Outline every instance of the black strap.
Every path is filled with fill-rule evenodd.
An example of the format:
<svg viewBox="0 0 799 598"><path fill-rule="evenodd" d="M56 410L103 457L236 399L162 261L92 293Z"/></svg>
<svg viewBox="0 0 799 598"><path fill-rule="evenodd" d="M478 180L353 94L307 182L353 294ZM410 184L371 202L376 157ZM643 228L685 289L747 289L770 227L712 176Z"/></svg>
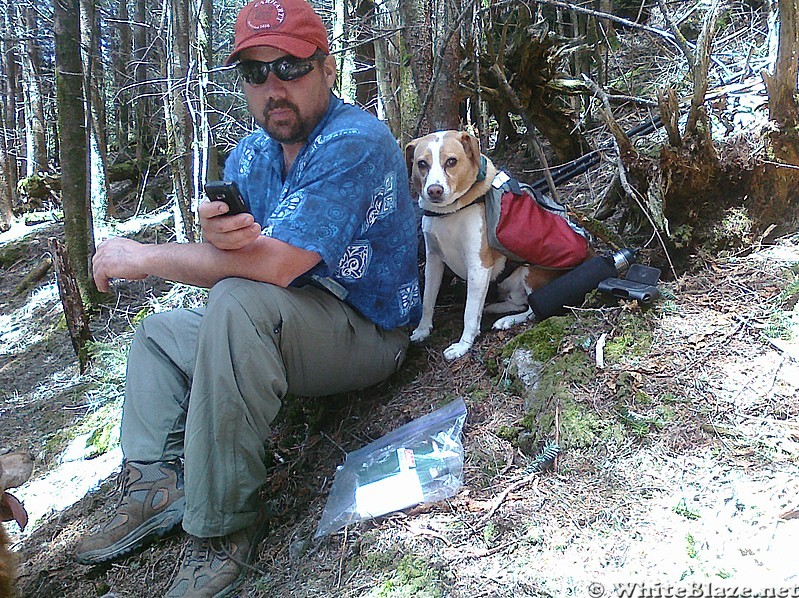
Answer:
<svg viewBox="0 0 799 598"><path fill-rule="evenodd" d="M441 213L439 212L434 212L427 210L423 210L423 216L438 217L447 216L455 213L460 210L475 204L485 203L486 199L485 194L467 205L452 211L452 212Z"/></svg>

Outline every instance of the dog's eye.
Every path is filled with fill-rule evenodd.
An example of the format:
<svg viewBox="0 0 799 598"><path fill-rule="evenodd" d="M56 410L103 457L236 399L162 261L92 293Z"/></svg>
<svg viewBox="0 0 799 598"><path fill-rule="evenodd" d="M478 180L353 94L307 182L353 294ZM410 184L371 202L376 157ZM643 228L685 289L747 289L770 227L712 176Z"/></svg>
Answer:
<svg viewBox="0 0 799 598"><path fill-rule="evenodd" d="M445 167L449 168L454 167L457 163L457 159L453 157L451 157L447 159L445 163Z"/></svg>
<svg viewBox="0 0 799 598"><path fill-rule="evenodd" d="M421 170L427 170L429 167L428 163L424 160L419 160L417 163L417 167Z"/></svg>

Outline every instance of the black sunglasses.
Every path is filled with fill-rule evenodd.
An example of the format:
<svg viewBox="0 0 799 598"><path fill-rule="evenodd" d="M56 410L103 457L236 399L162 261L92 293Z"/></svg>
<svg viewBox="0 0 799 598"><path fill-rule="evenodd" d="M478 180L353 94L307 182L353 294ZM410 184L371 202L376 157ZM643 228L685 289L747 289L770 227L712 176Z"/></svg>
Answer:
<svg viewBox="0 0 799 598"><path fill-rule="evenodd" d="M270 62L251 60L239 62L236 67L243 80L250 85L260 85L266 82L270 72L274 73L277 78L282 81L293 81L306 75L314 69L314 63L326 55L320 52L316 52L310 57L305 59L289 56L285 56Z"/></svg>

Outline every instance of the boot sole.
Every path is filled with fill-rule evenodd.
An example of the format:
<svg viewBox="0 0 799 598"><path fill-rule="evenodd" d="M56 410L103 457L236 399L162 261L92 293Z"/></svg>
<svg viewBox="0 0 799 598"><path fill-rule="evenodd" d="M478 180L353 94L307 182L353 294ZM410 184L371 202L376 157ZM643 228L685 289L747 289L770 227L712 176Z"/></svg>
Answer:
<svg viewBox="0 0 799 598"><path fill-rule="evenodd" d="M185 497L181 497L163 512L151 518L116 542L105 548L89 551L75 555L75 559L79 564L90 565L101 564L127 555L137 550L150 542L163 537L171 531L182 522L185 509Z"/></svg>

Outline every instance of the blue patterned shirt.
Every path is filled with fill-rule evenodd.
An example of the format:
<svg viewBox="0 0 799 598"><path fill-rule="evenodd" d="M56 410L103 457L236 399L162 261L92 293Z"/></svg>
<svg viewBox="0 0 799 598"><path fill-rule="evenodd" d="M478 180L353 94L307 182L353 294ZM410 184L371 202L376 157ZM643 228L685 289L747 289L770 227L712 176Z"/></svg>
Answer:
<svg viewBox="0 0 799 598"><path fill-rule="evenodd" d="M421 312L417 257L417 225L409 190L406 165L397 143L386 126L371 115L331 94L328 110L296 158L287 177L283 179L283 155L281 146L260 129L242 140L226 160L225 179L236 182L263 234L320 255L323 260L292 285L305 284L310 279L330 290L384 330L417 323Z"/></svg>

